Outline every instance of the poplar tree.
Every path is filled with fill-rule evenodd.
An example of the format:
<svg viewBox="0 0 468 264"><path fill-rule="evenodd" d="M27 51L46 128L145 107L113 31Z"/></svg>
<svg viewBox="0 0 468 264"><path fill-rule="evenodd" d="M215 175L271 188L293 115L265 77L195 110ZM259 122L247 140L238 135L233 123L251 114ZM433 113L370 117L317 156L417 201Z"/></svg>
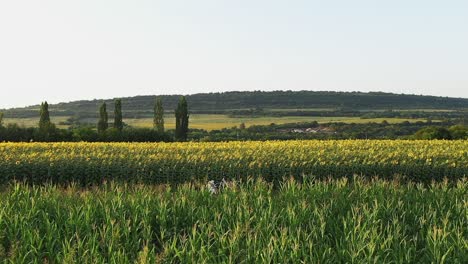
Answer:
<svg viewBox="0 0 468 264"><path fill-rule="evenodd" d="M122 131L123 127L122 114L122 110L121 99L117 99L116 101L115 99L114 117L114 125L113 125L117 130Z"/></svg>
<svg viewBox="0 0 468 264"><path fill-rule="evenodd" d="M3 112L0 112L0 127L4 126L3 125L4 112L3 114Z"/></svg>
<svg viewBox="0 0 468 264"><path fill-rule="evenodd" d="M187 141L188 131L189 117L188 112L188 108L186 100L184 96L182 96L179 100L177 108L175 111L176 123L175 135L175 139L179 141Z"/></svg>
<svg viewBox="0 0 468 264"><path fill-rule="evenodd" d="M41 102L40 115L39 126L39 130L42 132L47 132L49 129L51 125L50 118L47 101L46 101L42 103Z"/></svg>
<svg viewBox="0 0 468 264"><path fill-rule="evenodd" d="M108 116L106 108L106 103L103 103L100 107L99 111L100 115L100 118L98 122L98 132L102 133L103 132L108 128Z"/></svg>
<svg viewBox="0 0 468 264"><path fill-rule="evenodd" d="M159 133L163 133L164 131L164 111L161 98L157 98L155 102L154 109L154 127Z"/></svg>

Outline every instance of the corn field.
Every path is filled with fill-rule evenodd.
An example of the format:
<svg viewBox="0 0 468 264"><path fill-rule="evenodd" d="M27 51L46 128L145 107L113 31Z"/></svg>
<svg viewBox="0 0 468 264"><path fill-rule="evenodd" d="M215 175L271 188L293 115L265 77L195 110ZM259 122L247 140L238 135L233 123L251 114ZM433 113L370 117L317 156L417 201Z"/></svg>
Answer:
<svg viewBox="0 0 468 264"><path fill-rule="evenodd" d="M13 180L31 183L67 183L75 182L85 185L99 184L106 181L159 184L164 183L177 183L210 179L244 179L248 177L261 177L268 181L281 180L292 176L298 179L305 175L325 178L329 176L340 177L351 177L356 174L368 177L378 176L384 179L390 179L396 176L418 182L439 181L446 177L451 182L468 176L468 141L436 141L344 140L342 141L285 141L210 143L0 143L0 183L7 183Z"/></svg>
<svg viewBox="0 0 468 264"><path fill-rule="evenodd" d="M210 194L203 185L188 183L172 187L168 185L147 185L107 183L99 187L85 188L76 186L60 187L52 185L29 185L14 183L4 186L0 194L0 262L9 263L390 263L465 263L468 258L467 180L460 180L450 188L446 181L427 185L411 183L407 184L377 179L370 180L355 177L350 179L306 180L301 183L291 180L284 181L278 189L273 184L258 179L236 184L215 195Z"/></svg>

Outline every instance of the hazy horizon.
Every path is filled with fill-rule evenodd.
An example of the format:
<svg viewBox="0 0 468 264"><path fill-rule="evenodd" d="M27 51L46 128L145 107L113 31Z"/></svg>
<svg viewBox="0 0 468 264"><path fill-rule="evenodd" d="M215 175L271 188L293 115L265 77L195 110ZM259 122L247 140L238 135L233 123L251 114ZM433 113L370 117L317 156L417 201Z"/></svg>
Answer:
<svg viewBox="0 0 468 264"><path fill-rule="evenodd" d="M261 90L265 91L286 90L385 92L463 98L468 98L468 2L459 0L436 1L428 0L379 2L368 0L347 1L343 0L321 1L291 0L224 1L220 0L126 1L95 1L85 0L74 2L55 0L4 1L0 3L0 85L1 92L0 109L35 105L45 100L51 103L136 96L142 95L178 94Z"/></svg>

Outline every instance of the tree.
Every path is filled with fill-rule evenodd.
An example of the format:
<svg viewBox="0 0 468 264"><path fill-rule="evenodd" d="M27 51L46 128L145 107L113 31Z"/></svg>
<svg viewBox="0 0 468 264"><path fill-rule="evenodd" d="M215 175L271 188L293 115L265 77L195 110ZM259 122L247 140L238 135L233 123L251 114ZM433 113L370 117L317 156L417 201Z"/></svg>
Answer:
<svg viewBox="0 0 468 264"><path fill-rule="evenodd" d="M0 127L4 126L3 125L4 112L3 114L3 112L0 112Z"/></svg>
<svg viewBox="0 0 468 264"><path fill-rule="evenodd" d="M103 103L100 107L99 111L100 113L100 118L98 122L98 132L102 133L103 132L108 128L108 116L106 108L106 103Z"/></svg>
<svg viewBox="0 0 468 264"><path fill-rule="evenodd" d="M414 138L417 139L423 139L427 140L438 139L451 139L451 135L448 129L441 127L436 126L432 126L430 127L426 127L419 130L415 133Z"/></svg>
<svg viewBox="0 0 468 264"><path fill-rule="evenodd" d="M468 139L468 128L467 126L459 125L454 125L456 126L451 126L449 129L452 139Z"/></svg>
<svg viewBox="0 0 468 264"><path fill-rule="evenodd" d="M163 133L164 131L164 111L161 98L157 98L155 102L154 109L154 119L153 121L154 127L159 133Z"/></svg>
<svg viewBox="0 0 468 264"><path fill-rule="evenodd" d="M122 110L121 99L117 99L116 101L115 99L114 117L114 123L113 127L117 129L118 131L122 131L123 127L122 114Z"/></svg>
<svg viewBox="0 0 468 264"><path fill-rule="evenodd" d="M181 96L179 100L177 108L175 111L176 123L175 135L175 139L178 141L187 141L188 131L189 117L188 112L188 108L186 100L184 96Z"/></svg>
<svg viewBox="0 0 468 264"><path fill-rule="evenodd" d="M36 141L57 141L61 140L60 131L56 129L55 125L50 121L50 116L48 108L48 104L46 100L45 102L41 103L40 113L39 128L34 134L33 138L34 137Z"/></svg>
<svg viewBox="0 0 468 264"><path fill-rule="evenodd" d="M47 101L46 101L42 103L41 102L40 114L39 129L41 132L45 132L48 131L51 125L50 118Z"/></svg>

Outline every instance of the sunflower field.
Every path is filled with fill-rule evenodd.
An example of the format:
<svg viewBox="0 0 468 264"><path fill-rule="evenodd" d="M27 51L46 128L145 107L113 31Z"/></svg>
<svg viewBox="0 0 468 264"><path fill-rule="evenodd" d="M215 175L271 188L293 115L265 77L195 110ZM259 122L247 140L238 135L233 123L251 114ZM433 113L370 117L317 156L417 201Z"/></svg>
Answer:
<svg viewBox="0 0 468 264"><path fill-rule="evenodd" d="M74 182L86 185L98 184L107 181L160 184L161 183L177 183L210 179L240 179L260 177L268 181L277 181L291 177L298 179L308 176L319 178L362 176L372 178L392 179L396 177L417 182L440 181L445 178L453 182L468 175L468 141L417 141L395 140L357 140L323 141L311 141L228 142L216 143L25 143L0 143L0 183L15 181L34 183L69 183Z"/></svg>

